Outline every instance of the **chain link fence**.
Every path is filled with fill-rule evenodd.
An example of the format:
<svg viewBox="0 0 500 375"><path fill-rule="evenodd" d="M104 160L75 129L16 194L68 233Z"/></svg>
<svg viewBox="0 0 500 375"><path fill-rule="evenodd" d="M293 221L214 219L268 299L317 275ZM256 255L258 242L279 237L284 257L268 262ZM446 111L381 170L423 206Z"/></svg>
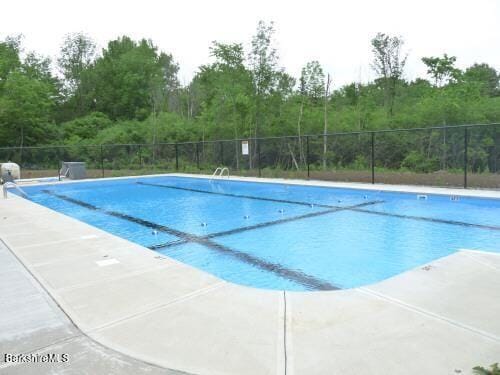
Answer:
<svg viewBox="0 0 500 375"><path fill-rule="evenodd" d="M88 177L95 178L153 174L175 172L211 174L217 167L228 167L233 175L327 180L334 181L480 188L500 189L500 124L481 124L438 127L313 135L194 142L147 144L85 145L27 147L0 147L0 162L11 161L21 165L22 178L58 177L62 161L82 161L86 163Z"/></svg>

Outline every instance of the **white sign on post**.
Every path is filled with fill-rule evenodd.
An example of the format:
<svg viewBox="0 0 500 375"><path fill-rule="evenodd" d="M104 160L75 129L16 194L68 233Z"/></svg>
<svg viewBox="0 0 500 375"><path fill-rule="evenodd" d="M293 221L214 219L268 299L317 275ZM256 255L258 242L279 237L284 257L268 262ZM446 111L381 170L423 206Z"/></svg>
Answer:
<svg viewBox="0 0 500 375"><path fill-rule="evenodd" d="M242 155L248 155L249 153L249 142L247 141L241 141L242 153Z"/></svg>

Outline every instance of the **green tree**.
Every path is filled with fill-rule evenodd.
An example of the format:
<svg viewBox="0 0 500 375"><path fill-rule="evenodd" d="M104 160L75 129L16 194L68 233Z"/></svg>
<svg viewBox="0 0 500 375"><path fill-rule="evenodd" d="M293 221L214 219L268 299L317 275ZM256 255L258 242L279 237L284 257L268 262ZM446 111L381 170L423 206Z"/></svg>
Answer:
<svg viewBox="0 0 500 375"><path fill-rule="evenodd" d="M58 98L58 82L51 74L50 60L39 56L32 52L27 53L23 62L19 56L21 49L21 37L11 37L0 43L0 138L4 140L4 144L14 146L36 145L41 142L46 142L53 139L54 128L53 123L54 112Z"/></svg>
<svg viewBox="0 0 500 375"><path fill-rule="evenodd" d="M480 64L475 64L467 68L463 76L464 79L469 82L475 82L479 83L482 87L482 91L484 95L493 96L500 96L500 74L492 67L485 63Z"/></svg>
<svg viewBox="0 0 500 375"><path fill-rule="evenodd" d="M300 82L300 91L301 95L317 102L322 98L324 93L325 77L321 66L318 61L310 61L302 68Z"/></svg>
<svg viewBox="0 0 500 375"><path fill-rule="evenodd" d="M29 77L19 70L10 73L5 82L0 99L0 126L1 138L5 140L6 145L15 146L36 145L51 139L51 134L47 132L50 128L53 117L53 112L55 108L54 89L49 83Z"/></svg>
<svg viewBox="0 0 500 375"><path fill-rule="evenodd" d="M95 80L94 103L93 107L98 111L105 113L112 119L145 119L153 110L153 104L158 108L159 102L163 102L165 91L167 87L167 78L166 67L171 68L175 66L168 55L158 53L157 47L153 45L152 41L143 39L137 42L128 37L124 36L109 42L107 48L102 51L102 57L98 58L92 68L93 79ZM176 76L176 69L171 69L169 74Z"/></svg>
<svg viewBox="0 0 500 375"><path fill-rule="evenodd" d="M388 110L389 115L393 116L394 102L396 97L398 85L403 76L404 68L406 64L407 56L402 50L404 42L401 37L387 35L383 33L378 33L371 41L374 58L371 66L378 76L377 83L383 88L384 94L384 104Z"/></svg>
<svg viewBox="0 0 500 375"><path fill-rule="evenodd" d="M299 138L299 150L300 160L302 164L305 164L305 159L301 137L302 133L302 121L304 109L304 105L311 103L313 106L317 106L324 93L324 75L323 70L318 61L310 61L301 69L301 76L299 82L299 90L300 102L298 119L297 124L297 134Z"/></svg>
<svg viewBox="0 0 500 375"><path fill-rule="evenodd" d="M14 37L7 37L4 41L0 42L0 90L1 90L9 74L14 70L20 67L21 63L19 55L20 51L21 40L21 36Z"/></svg>
<svg viewBox="0 0 500 375"><path fill-rule="evenodd" d="M434 80L434 84L438 87L448 83L452 80L456 80L459 78L461 71L454 66L457 57L444 54L443 57L423 57L422 61L427 67L427 72Z"/></svg>
<svg viewBox="0 0 500 375"><path fill-rule="evenodd" d="M61 124L62 136L66 143L77 144L88 142L92 142L95 136L100 132L107 128L111 127L113 124L111 120L104 114L99 112L95 112Z"/></svg>
<svg viewBox="0 0 500 375"><path fill-rule="evenodd" d="M263 21L259 21L256 33L252 39L251 46L251 51L249 55L249 61L253 79L255 100L255 124L254 133L257 138L260 134L260 128L264 126L265 101L276 87L278 80L278 56L276 48L273 45L274 25L272 22L268 25Z"/></svg>
<svg viewBox="0 0 500 375"><path fill-rule="evenodd" d="M70 113L69 117L77 117L86 114L89 110L92 104L92 93L94 85L90 71L96 57L96 44L88 35L81 33L67 34L60 49L60 56L57 61L60 71L64 78L64 85L63 90L66 101L66 111Z"/></svg>
<svg viewBox="0 0 500 375"><path fill-rule="evenodd" d="M251 74L244 65L244 52L241 44L226 44L213 42L210 51L211 56L215 59L214 63L201 67L196 79L198 89L204 103L200 119L202 123L202 139L204 139L207 125L211 134L217 138L238 138L247 133L245 125L250 124L250 116L252 92L252 78ZM236 165L239 169L239 153L238 146L235 142Z"/></svg>

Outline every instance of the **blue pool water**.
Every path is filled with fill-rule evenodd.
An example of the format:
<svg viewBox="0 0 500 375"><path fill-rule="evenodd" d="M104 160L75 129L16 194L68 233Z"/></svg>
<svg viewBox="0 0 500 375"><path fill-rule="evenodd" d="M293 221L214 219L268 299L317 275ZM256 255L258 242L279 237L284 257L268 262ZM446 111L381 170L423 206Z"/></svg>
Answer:
<svg viewBox="0 0 500 375"><path fill-rule="evenodd" d="M277 184L256 183L164 176L25 187L28 199L208 272L228 281L260 288L292 290L320 290L352 288L380 281L464 248L500 252L500 200L461 197L452 201L449 196L429 195L420 200L415 194Z"/></svg>

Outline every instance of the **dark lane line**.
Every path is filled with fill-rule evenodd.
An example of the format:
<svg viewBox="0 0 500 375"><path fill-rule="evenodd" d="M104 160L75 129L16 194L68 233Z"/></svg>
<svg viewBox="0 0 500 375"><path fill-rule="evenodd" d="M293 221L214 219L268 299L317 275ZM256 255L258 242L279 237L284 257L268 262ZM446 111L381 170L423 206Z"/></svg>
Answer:
<svg viewBox="0 0 500 375"><path fill-rule="evenodd" d="M328 282L307 274L300 271L289 269L281 265L267 261L238 250L233 249L215 242L207 238L184 232L142 219L118 212L100 208L89 203L47 190L42 190L42 192L77 205L115 217L133 222L143 226L173 235L178 237L186 242L191 242L198 243L218 252L227 255L231 256L241 261L261 269L275 274L281 277L295 282L311 289L322 290L336 290L340 288Z"/></svg>
<svg viewBox="0 0 500 375"><path fill-rule="evenodd" d="M208 238L212 238L224 236L242 232L261 228L295 221L324 215L341 211L350 210L372 205L377 204L383 203L385 201L370 201L359 204L350 206L334 208L327 210L305 214L288 218L278 219L278 220L261 223L249 226L242 227L220 232L213 233L206 236Z"/></svg>
<svg viewBox="0 0 500 375"><path fill-rule="evenodd" d="M383 203L383 201L372 201L368 202L365 202L361 204L350 206L335 208L327 210L310 213L276 220L260 223L253 225L241 227L219 232L212 233L202 237L201 238L209 239L219 237L230 235L238 233L257 229L265 227L277 225L305 219L324 215L340 211L348 210L352 210L358 207L363 207L376 204ZM181 245L185 243L181 241L170 241L165 243L151 246L150 249L159 249Z"/></svg>
<svg viewBox="0 0 500 375"><path fill-rule="evenodd" d="M149 228L158 230L171 235L187 240L191 240L192 235L188 233L184 232L168 227L145 220L122 213L114 211L103 209L83 201L76 199L60 194L54 192L49 190L41 190L45 193L89 209L92 210L101 212L111 216L126 220Z"/></svg>
<svg viewBox="0 0 500 375"><path fill-rule="evenodd" d="M380 211L372 210L367 210L360 208L350 208L351 211L376 215L393 217L403 219L415 220L420 221L426 221L436 223L454 225L459 226L472 227L481 229L494 230L500 231L500 227L491 225L487 225L470 223L452 220L441 219L428 217L424 217L408 215L389 213Z"/></svg>
<svg viewBox="0 0 500 375"><path fill-rule="evenodd" d="M181 239L177 239L179 240L175 240L163 243L162 243L149 246L147 247L152 250L157 250L165 248L175 246L179 246L188 243L189 241Z"/></svg>
<svg viewBox="0 0 500 375"><path fill-rule="evenodd" d="M271 272L286 279L293 281L310 289L321 290L339 290L341 288L332 284L327 281L323 280L307 274L301 271L290 269L277 263L272 263L251 255L247 253L236 250L220 244L207 239L202 239L199 243L219 252L236 258L244 262L266 271Z"/></svg>
<svg viewBox="0 0 500 375"><path fill-rule="evenodd" d="M261 197L228 193L216 192L207 190L188 188L175 186L173 185L155 184L138 181L137 184L142 185L156 187L171 189L181 190L200 193L218 195L239 198L255 200L274 202L281 203L293 204L305 206L311 206L311 205L324 208L337 208L341 206L326 205L324 204L317 204L305 202L279 199L262 197Z"/></svg>
<svg viewBox="0 0 500 375"><path fill-rule="evenodd" d="M135 182L138 184L150 186L189 191L201 193L211 194L235 197L248 199L268 201L301 205L310 206L312 204L317 207L328 208L342 208L358 212L384 216L388 216L403 219L422 221L427 221L437 223L452 225L471 227L490 230L500 230L500 226L478 224L459 221L442 219L429 217L425 217L409 215L405 215L373 210L366 210L353 206L351 208L347 207L321 204L317 204L297 201L284 200L269 198L264 198L252 196L216 192L198 189L186 188L168 185L147 183L143 182Z"/></svg>

